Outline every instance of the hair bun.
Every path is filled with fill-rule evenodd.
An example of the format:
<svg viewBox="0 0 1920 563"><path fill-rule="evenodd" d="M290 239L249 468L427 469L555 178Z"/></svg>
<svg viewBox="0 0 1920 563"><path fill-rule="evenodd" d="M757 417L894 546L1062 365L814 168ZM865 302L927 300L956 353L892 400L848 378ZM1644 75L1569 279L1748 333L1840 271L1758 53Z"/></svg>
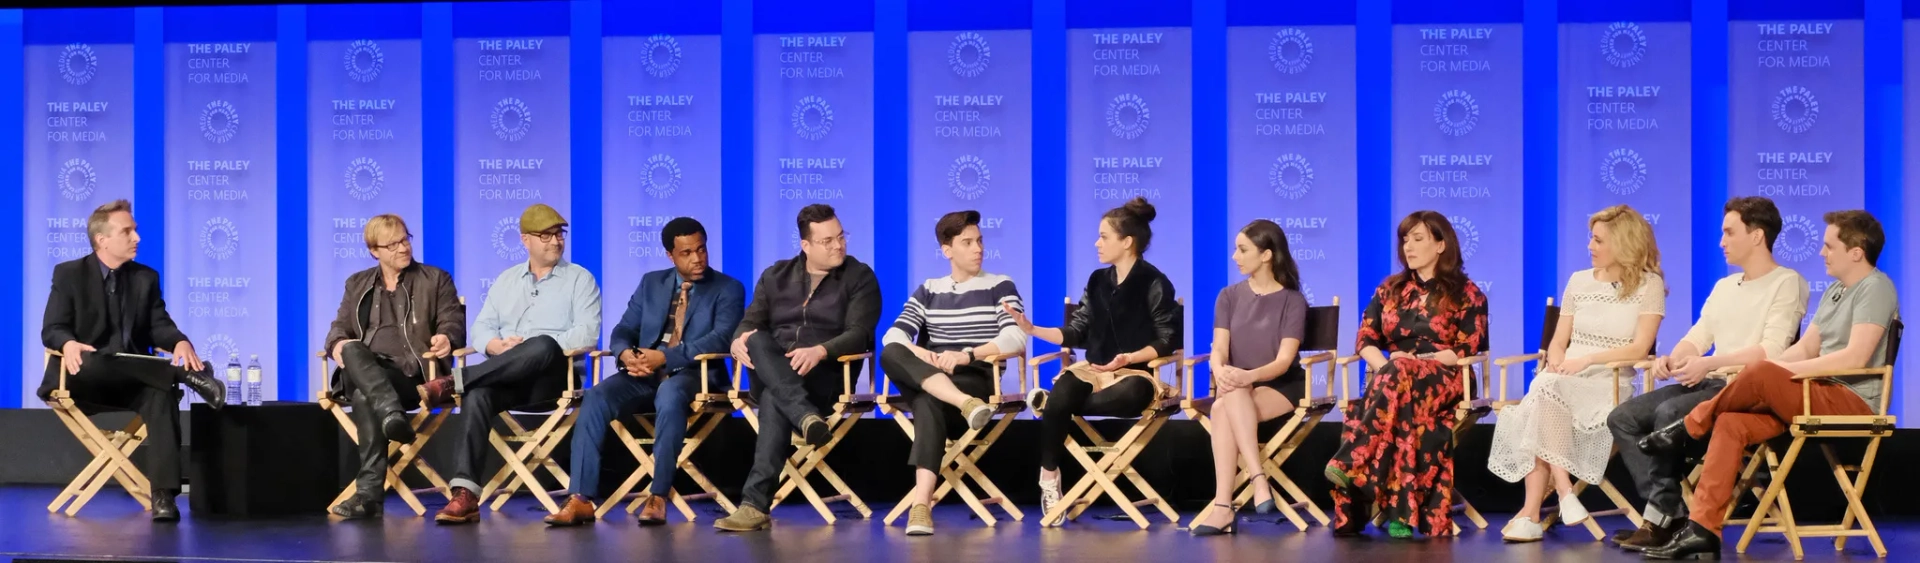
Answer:
<svg viewBox="0 0 1920 563"><path fill-rule="evenodd" d="M1136 196L1123 205L1125 212L1132 215L1143 222L1151 222L1156 218L1157 212L1154 206L1143 197Z"/></svg>

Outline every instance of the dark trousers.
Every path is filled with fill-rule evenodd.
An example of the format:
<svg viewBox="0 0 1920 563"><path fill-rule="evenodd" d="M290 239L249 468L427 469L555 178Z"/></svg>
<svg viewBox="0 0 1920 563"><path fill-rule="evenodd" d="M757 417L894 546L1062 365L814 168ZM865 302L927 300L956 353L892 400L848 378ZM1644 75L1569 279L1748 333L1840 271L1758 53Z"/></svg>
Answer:
<svg viewBox="0 0 1920 563"><path fill-rule="evenodd" d="M385 471L389 463L387 454L388 438L384 433L373 397L394 396L403 410L419 404L421 400L417 381L404 373L394 359L378 354L361 341L350 341L342 348L340 373L342 388L354 407L349 414L360 438L357 448L360 463L355 479L357 491L363 494L372 495L384 491Z"/></svg>
<svg viewBox="0 0 1920 563"><path fill-rule="evenodd" d="M179 406L183 393L176 385L188 373L184 368L153 360L117 358L108 353L84 353L80 371L67 377L67 389L77 405L88 415L114 411L133 411L144 422L148 435L145 445L147 456L142 470L150 481L155 497L176 494L181 485ZM40 388L41 399L48 399L57 384L57 379ZM58 358L54 358L49 370L58 370Z"/></svg>
<svg viewBox="0 0 1920 563"><path fill-rule="evenodd" d="M902 397L909 401L915 433L908 463L918 468L938 472L946 450L946 440L954 436L948 430L956 422L961 422L957 427L964 427L963 413L922 390L921 385L926 379L945 373L914 355L911 349L901 344L888 344L881 355L881 366L900 390ZM955 387L973 398L985 398L993 393L992 365L984 362L956 366L953 374L946 374Z"/></svg>
<svg viewBox="0 0 1920 563"><path fill-rule="evenodd" d="M1065 441L1073 425L1072 416L1139 417L1152 403L1156 392L1153 382L1143 377L1124 377L1096 393L1091 383L1082 380L1071 373L1063 373L1055 381L1041 414L1041 468L1049 471L1058 470L1060 461L1068 456Z"/></svg>
<svg viewBox="0 0 1920 563"><path fill-rule="evenodd" d="M650 410L655 413L654 473L649 491L663 497L671 494L680 450L685 436L694 396L700 392L700 372L697 364L664 379L650 376L635 377L621 371L595 385L586 392L572 433L571 493L598 499L600 489L602 452L611 423L617 420L623 421ZM717 393L729 389L730 383L722 370L709 374L709 390Z"/></svg>
<svg viewBox="0 0 1920 563"><path fill-rule="evenodd" d="M1682 498L1680 482L1690 468L1684 466L1684 460L1670 457L1653 457L1641 452L1637 445L1639 440L1656 430L1682 420L1699 404L1715 396L1725 385L1724 380L1709 378L1692 387L1676 384L1668 385L1625 401L1615 407L1607 419L1623 463L1634 479L1636 488L1646 503L1646 512L1659 524L1664 524L1670 519L1687 517L1687 507Z"/></svg>
<svg viewBox="0 0 1920 563"><path fill-rule="evenodd" d="M756 370L749 370L750 391L759 404L759 432L756 442L753 465L742 489L742 504L753 506L764 511L770 508L773 489L791 453L792 434L806 416L817 415L846 391L842 381L843 366L829 358L804 375L795 373L785 355L786 351L763 330L748 337L749 355ZM853 366L855 379L859 377L859 363Z"/></svg>
<svg viewBox="0 0 1920 563"><path fill-rule="evenodd" d="M557 398L566 389L567 356L556 340L548 335L527 339L510 349L479 364L465 368L457 383L463 387L459 416L463 423L454 459L455 466L450 486L467 488L477 494L481 489L473 479L478 468L484 467L483 457L490 449L489 434L493 420L510 408L528 406Z"/></svg>

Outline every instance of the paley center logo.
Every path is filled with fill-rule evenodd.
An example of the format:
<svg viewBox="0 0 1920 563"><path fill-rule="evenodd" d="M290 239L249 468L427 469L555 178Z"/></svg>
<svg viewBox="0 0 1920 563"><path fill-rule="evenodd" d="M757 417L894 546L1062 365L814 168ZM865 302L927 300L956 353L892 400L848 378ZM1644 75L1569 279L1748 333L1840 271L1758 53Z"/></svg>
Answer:
<svg viewBox="0 0 1920 563"><path fill-rule="evenodd" d="M523 139L530 131L532 116L526 103L517 97L507 97L498 101L491 110L489 121L492 129L498 138L505 141L517 141Z"/></svg>
<svg viewBox="0 0 1920 563"><path fill-rule="evenodd" d="M947 174L950 191L958 199L970 201L976 200L985 195L991 179L991 173L985 162L980 158L971 154L959 156L950 166Z"/></svg>
<svg viewBox="0 0 1920 563"><path fill-rule="evenodd" d="M1467 92L1456 89L1445 92L1436 103L1433 110L1435 121L1442 133L1450 136L1459 137L1470 133L1476 126L1480 111L1477 101Z"/></svg>
<svg viewBox="0 0 1920 563"><path fill-rule="evenodd" d="M1642 188L1648 179L1647 166L1640 154L1634 150L1625 148L1611 150L1603 159L1600 172L1600 180L1609 192L1620 196L1632 195Z"/></svg>
<svg viewBox="0 0 1920 563"><path fill-rule="evenodd" d="M230 220L224 217L215 217L205 222L200 231L200 240L202 249L205 255L215 260L223 261L229 259L237 252L238 238L237 226Z"/></svg>
<svg viewBox="0 0 1920 563"><path fill-rule="evenodd" d="M1269 60L1276 70L1285 74L1297 74L1305 71L1311 64L1314 52L1311 40L1305 31L1297 28L1287 28L1277 32L1268 45Z"/></svg>
<svg viewBox="0 0 1920 563"><path fill-rule="evenodd" d="M216 333L207 338L202 356L203 360L210 364L219 361L223 361L230 356L239 354L238 344L230 335L223 333Z"/></svg>
<svg viewBox="0 0 1920 563"><path fill-rule="evenodd" d="M984 36L975 32L961 32L951 41L947 51L947 61L951 69L955 74L964 78L974 78L986 72L991 55L991 51Z"/></svg>
<svg viewBox="0 0 1920 563"><path fill-rule="evenodd" d="M343 56L343 63L348 77L355 82L366 83L372 82L378 78L384 66L384 54L377 42L369 40L356 40L349 45Z"/></svg>
<svg viewBox="0 0 1920 563"><path fill-rule="evenodd" d="M92 164L84 158L73 158L63 163L57 179L57 183L63 198L76 202L83 201L93 194L97 185L97 174Z"/></svg>
<svg viewBox="0 0 1920 563"><path fill-rule="evenodd" d="M359 157L350 162L345 173L345 184L347 195L358 201L369 201L378 196L384 185L384 172L381 166L374 160L368 157Z"/></svg>
<svg viewBox="0 0 1920 563"><path fill-rule="evenodd" d="M1122 139L1131 140L1144 135L1150 120L1150 111L1146 102L1137 94L1128 93L1118 95L1110 101L1105 113L1105 121L1112 134Z"/></svg>
<svg viewBox="0 0 1920 563"><path fill-rule="evenodd" d="M1616 22L1609 25L1601 40L1601 53L1608 64L1618 68L1630 68L1637 65L1646 55L1647 39L1642 29L1637 23L1627 22Z"/></svg>
<svg viewBox="0 0 1920 563"><path fill-rule="evenodd" d="M518 216L504 217L497 221L491 232L491 241L493 249L498 257L509 262L519 262L527 259L527 249L521 244L518 237L520 229Z"/></svg>
<svg viewBox="0 0 1920 563"><path fill-rule="evenodd" d="M237 109L230 103L224 100L214 100L205 105L200 116L199 125L204 137L211 142L223 144L231 140L236 136L240 120L237 114Z"/></svg>
<svg viewBox="0 0 1920 563"><path fill-rule="evenodd" d="M1815 257L1823 243L1824 229L1818 226L1815 222L1805 215L1794 214L1783 217L1782 229L1777 237L1774 249L1785 262L1800 262Z"/></svg>
<svg viewBox="0 0 1920 563"><path fill-rule="evenodd" d="M642 60L646 73L656 78L667 78L672 76L680 66L683 54L682 49L677 39L670 35L658 34L647 38L642 55Z"/></svg>
<svg viewBox="0 0 1920 563"><path fill-rule="evenodd" d="M1309 193L1314 181L1314 171L1308 160L1302 154L1290 153L1279 157L1272 163L1268 172L1269 184L1275 194L1293 200L1300 199Z"/></svg>
<svg viewBox="0 0 1920 563"><path fill-rule="evenodd" d="M62 50L57 67L62 78L69 84L75 86L87 85L97 73L98 57L90 45L82 43L73 43L68 45Z"/></svg>
<svg viewBox="0 0 1920 563"><path fill-rule="evenodd" d="M1448 219L1455 231L1458 238L1463 261L1472 259L1477 252L1480 241L1480 236L1474 223L1463 216L1457 215L1449 215Z"/></svg>
<svg viewBox="0 0 1920 563"><path fill-rule="evenodd" d="M645 190L648 195L657 199L664 199L673 195L682 184L682 172L677 160L668 154L660 153L648 157Z"/></svg>
<svg viewBox="0 0 1920 563"><path fill-rule="evenodd" d="M1798 134L1809 130L1815 125L1819 112L1819 103L1813 93L1803 86L1788 86L1777 93L1771 105L1771 114L1776 125L1786 132Z"/></svg>
<svg viewBox="0 0 1920 563"><path fill-rule="evenodd" d="M792 125L797 135L806 140L815 141L822 139L832 131L834 117L833 110L826 100L818 96L808 95L799 100L792 111L791 119Z"/></svg>

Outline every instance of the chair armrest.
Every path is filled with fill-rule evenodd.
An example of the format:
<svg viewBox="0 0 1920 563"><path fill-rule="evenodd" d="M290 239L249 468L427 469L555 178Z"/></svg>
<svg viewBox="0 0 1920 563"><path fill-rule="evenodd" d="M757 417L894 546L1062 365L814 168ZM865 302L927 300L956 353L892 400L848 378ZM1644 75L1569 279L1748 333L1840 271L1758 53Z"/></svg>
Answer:
<svg viewBox="0 0 1920 563"><path fill-rule="evenodd" d="M1891 373L1892 367L1881 367L1877 368L1865 368L1841 370L1833 370L1814 373L1794 375L1790 378L1795 381L1803 381L1835 377L1852 376L1866 376L1870 375L1883 376Z"/></svg>
<svg viewBox="0 0 1920 563"><path fill-rule="evenodd" d="M857 361L866 361L871 365L872 352L838 356L835 360L843 365L843 388L846 394L851 395L855 394L855 387L849 363ZM867 370L871 383L872 395L882 395L882 378L869 365Z"/></svg>
<svg viewBox="0 0 1920 563"><path fill-rule="evenodd" d="M1186 369L1182 361L1184 354L1184 350L1176 350L1170 355L1150 360L1147 365L1149 371L1153 372L1156 379L1160 378L1160 369L1170 365L1175 368L1175 379L1173 387L1176 393L1181 393L1185 396L1192 396L1187 388L1189 381L1186 376Z"/></svg>
<svg viewBox="0 0 1920 563"><path fill-rule="evenodd" d="M1328 351L1301 357L1298 362L1304 367L1309 368L1317 364L1334 362L1338 357L1336 352Z"/></svg>
<svg viewBox="0 0 1920 563"><path fill-rule="evenodd" d="M1651 366L1650 360L1646 359L1636 359L1634 360L1625 360L1610 362L1603 364L1604 367L1615 370L1626 369L1644 369Z"/></svg>
<svg viewBox="0 0 1920 563"><path fill-rule="evenodd" d="M1472 385L1473 381L1472 372L1470 368L1476 364L1484 364L1489 362L1489 356L1483 354L1457 359L1454 367L1459 367L1463 385L1463 392L1462 405L1470 405L1475 399ZM1480 394L1486 395L1487 391L1484 384Z"/></svg>
<svg viewBox="0 0 1920 563"><path fill-rule="evenodd" d="M1180 366L1185 370L1191 372L1195 366L1209 361L1211 353L1204 353L1186 358L1180 362ZM1183 391L1184 395L1189 398L1197 398L1190 384ZM1209 396L1211 396L1217 391L1217 384L1210 379L1209 390ZM1191 382L1191 379L1186 379L1187 382Z"/></svg>
<svg viewBox="0 0 1920 563"><path fill-rule="evenodd" d="M67 391L67 374L63 365L58 371L58 382L56 392L63 394ZM52 358L63 358L63 352L56 350L47 348L44 349L43 364L51 362Z"/></svg>
<svg viewBox="0 0 1920 563"><path fill-rule="evenodd" d="M1503 367L1537 360L1542 358L1544 354L1538 353L1504 357L1493 360L1493 365L1499 367Z"/></svg>
<svg viewBox="0 0 1920 563"><path fill-rule="evenodd" d="M1322 401L1330 402L1334 400L1335 394L1333 389L1335 377L1333 360L1337 358L1337 352L1327 351L1300 358L1299 362L1303 369L1305 382L1304 396L1299 399L1298 403L1304 405ZM1326 365L1327 377L1327 383L1321 389L1325 394L1316 393L1316 389L1314 381L1313 367L1322 364Z"/></svg>
<svg viewBox="0 0 1920 563"><path fill-rule="evenodd" d="M1709 372L1707 376L1720 378L1724 379L1736 375L1746 367L1743 363L1742 365L1732 365L1723 367Z"/></svg>
<svg viewBox="0 0 1920 563"><path fill-rule="evenodd" d="M1802 415L1816 415L1821 414L1813 412L1811 400L1811 390L1814 380L1845 376L1869 376L1892 377L1893 366L1882 366L1884 367L1821 371L1816 373L1793 375L1791 380L1800 382L1802 387ZM1875 415L1885 415L1886 398L1883 397L1880 405L1869 405L1869 408L1875 410Z"/></svg>
<svg viewBox="0 0 1920 563"><path fill-rule="evenodd" d="M597 358L615 356L619 353L613 351L596 350L589 352L589 356Z"/></svg>
<svg viewBox="0 0 1920 563"><path fill-rule="evenodd" d="M569 372L568 383L568 391L575 391L579 387L572 374L573 368L572 359L586 357L588 361L590 374L596 385L600 380L599 364L602 356L593 354L599 351L593 347L584 347L565 351L565 356L570 359L567 363Z"/></svg>
<svg viewBox="0 0 1920 563"><path fill-rule="evenodd" d="M441 356L430 353L422 353L421 359L435 360L450 357L454 359L457 364L464 366L465 358L479 353L473 348L469 347L465 347L454 350L446 356ZM426 364L427 372L427 380L432 380L440 376L437 374L438 366L437 362L429 362Z"/></svg>
<svg viewBox="0 0 1920 563"><path fill-rule="evenodd" d="M699 377L700 385L700 394L705 395L711 393L709 379L707 376L708 367L708 363L714 361L724 361L731 356L727 353L711 353L698 355L692 358L693 361L700 363L700 373Z"/></svg>
<svg viewBox="0 0 1920 563"><path fill-rule="evenodd" d="M1019 359L1021 364L1016 378L1021 384L1023 397L1026 390L1024 351L1019 353L1002 353L984 357L977 357L976 361L985 362L993 365L993 372L994 378L993 383L995 396L1001 395L1001 376L1005 365L1008 360Z"/></svg>
<svg viewBox="0 0 1920 563"><path fill-rule="evenodd" d="M1208 362L1211 355L1209 352L1185 358L1181 363L1186 367L1191 368L1198 364Z"/></svg>
<svg viewBox="0 0 1920 563"><path fill-rule="evenodd" d="M1337 366L1344 366L1358 362L1362 362L1365 360L1361 355L1357 354L1342 357L1338 357L1335 361Z"/></svg>
<svg viewBox="0 0 1920 563"><path fill-rule="evenodd" d="M1458 359L1455 365L1458 367L1469 367L1475 364L1485 363L1489 361L1489 356L1482 354Z"/></svg>
<svg viewBox="0 0 1920 563"><path fill-rule="evenodd" d="M1032 366L1036 369L1043 364L1054 361L1063 361L1064 359L1073 357L1071 349L1063 349L1059 351L1035 357L1032 360Z"/></svg>

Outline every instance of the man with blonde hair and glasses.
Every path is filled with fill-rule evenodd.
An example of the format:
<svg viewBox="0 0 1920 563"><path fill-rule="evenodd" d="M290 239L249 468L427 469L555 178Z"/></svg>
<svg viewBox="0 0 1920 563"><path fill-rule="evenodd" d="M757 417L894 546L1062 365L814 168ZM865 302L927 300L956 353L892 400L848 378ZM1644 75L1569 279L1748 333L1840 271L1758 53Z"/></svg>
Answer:
<svg viewBox="0 0 1920 563"><path fill-rule="evenodd" d="M398 215L385 214L368 219L363 237L376 266L348 276L340 307L325 339L325 348L338 366L328 388L335 401L355 406L350 415L357 428L360 463L355 479L356 494L330 509L333 514L350 519L382 517L388 441L411 443L415 436L403 406L421 402L420 388L428 360L439 364L440 373L447 373L450 352L466 345L465 308L460 302L452 277L443 270L414 261L411 233ZM451 401L443 387L439 392L428 391L428 404L443 405ZM423 358L430 353L438 359Z"/></svg>

